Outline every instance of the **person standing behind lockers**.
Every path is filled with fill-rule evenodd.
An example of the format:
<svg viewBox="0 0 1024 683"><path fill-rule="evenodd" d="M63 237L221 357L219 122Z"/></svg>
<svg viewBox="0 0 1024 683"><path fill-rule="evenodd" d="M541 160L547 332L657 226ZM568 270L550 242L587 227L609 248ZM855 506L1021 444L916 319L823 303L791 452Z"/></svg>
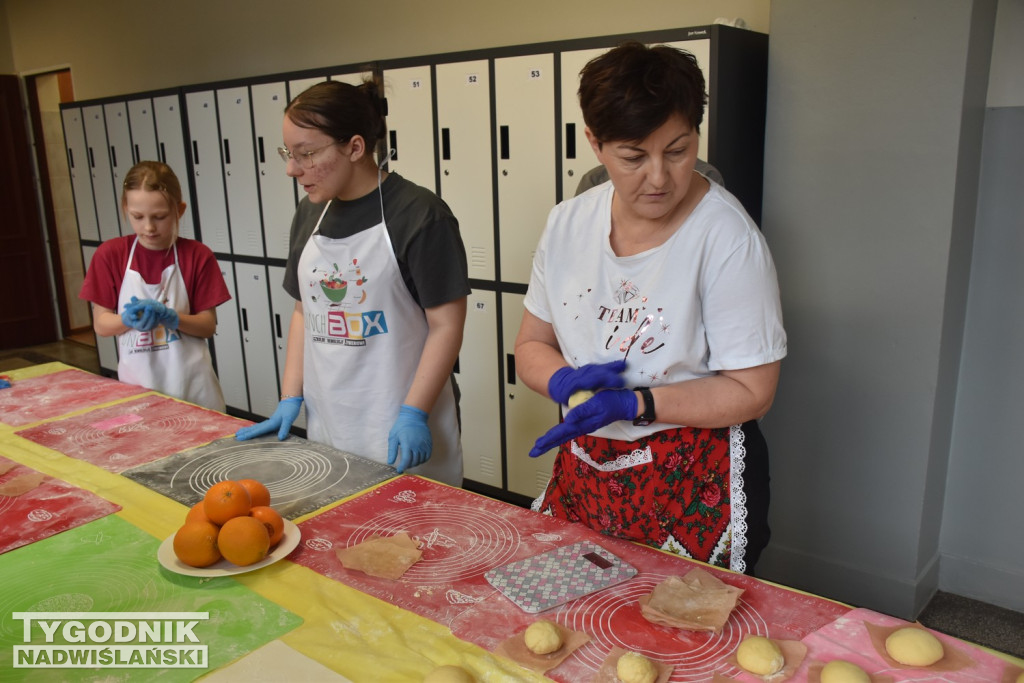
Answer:
<svg viewBox="0 0 1024 683"><path fill-rule="evenodd" d="M213 336L217 327L216 307L232 298L212 251L200 242L179 236L179 220L186 209L179 182L171 168L158 161L141 161L127 173L122 188L121 209L134 234L113 238L100 245L92 259L79 296L93 303L93 328L100 337L116 336L118 345L118 380L135 384L223 413L225 405L221 387L212 365L207 339Z"/></svg>
<svg viewBox="0 0 1024 683"><path fill-rule="evenodd" d="M374 159L373 150L385 134L386 103L376 82L369 80L360 85L325 80L300 94L287 105L282 129L285 146L279 150L287 169L306 193L293 218L284 288L296 301L290 325L280 404L270 419L237 432L241 440L273 432L284 439L305 403L308 438L409 472L459 486L463 473L456 387L452 371L461 347L469 287L467 261L456 218L441 198L394 173L386 172Z"/></svg>

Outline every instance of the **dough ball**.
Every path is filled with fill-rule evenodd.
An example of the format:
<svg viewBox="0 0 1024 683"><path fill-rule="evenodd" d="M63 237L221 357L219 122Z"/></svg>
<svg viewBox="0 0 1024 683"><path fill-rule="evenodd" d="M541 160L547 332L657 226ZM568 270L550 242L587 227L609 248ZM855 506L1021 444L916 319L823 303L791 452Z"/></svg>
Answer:
<svg viewBox="0 0 1024 683"><path fill-rule="evenodd" d="M936 637L924 629L913 627L904 627L891 633L886 640L885 647L888 654L896 661L907 666L922 667L931 666L943 658L944 654L943 646Z"/></svg>
<svg viewBox="0 0 1024 683"><path fill-rule="evenodd" d="M570 410L594 396L595 392L588 390L580 390L571 395L567 404Z"/></svg>
<svg viewBox="0 0 1024 683"><path fill-rule="evenodd" d="M833 660L825 665L822 669L820 675L820 683L871 683L871 679L865 671L858 666L849 662L841 660Z"/></svg>
<svg viewBox="0 0 1024 683"><path fill-rule="evenodd" d="M1024 683L1024 672L1021 672L1016 679L1016 683Z"/></svg>
<svg viewBox="0 0 1024 683"><path fill-rule="evenodd" d="M423 679L423 683L475 683L475 679L471 674L461 667L453 665L444 665L435 669L431 672Z"/></svg>
<svg viewBox="0 0 1024 683"><path fill-rule="evenodd" d="M627 652L619 657L616 670L617 676L623 683L654 683L658 677L658 670L652 661L643 655L635 652Z"/></svg>
<svg viewBox="0 0 1024 683"><path fill-rule="evenodd" d="M751 636L743 640L736 652L737 661L742 668L751 673L762 676L770 676L776 674L784 668L785 662L784 657L778 645L770 639L762 636Z"/></svg>
<svg viewBox="0 0 1024 683"><path fill-rule="evenodd" d="M535 654L543 655L552 653L560 649L563 645L563 638L561 630L555 623L545 620L535 622L528 627L524 634L524 641L527 648Z"/></svg>

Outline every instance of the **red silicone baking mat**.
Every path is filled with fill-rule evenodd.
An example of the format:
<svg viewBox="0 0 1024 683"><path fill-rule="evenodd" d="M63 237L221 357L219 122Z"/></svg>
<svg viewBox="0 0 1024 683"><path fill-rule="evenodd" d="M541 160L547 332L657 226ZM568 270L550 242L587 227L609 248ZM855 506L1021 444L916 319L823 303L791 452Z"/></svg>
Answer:
<svg viewBox="0 0 1024 683"><path fill-rule="evenodd" d="M88 491L46 475L0 456L0 554L83 524L120 510L120 506L110 502ZM30 480L34 487L18 495L3 495Z"/></svg>
<svg viewBox="0 0 1024 683"><path fill-rule="evenodd" d="M800 639L835 620L850 609L833 602L767 584L746 576L709 568L721 580L745 590L722 634L699 633L655 625L642 618L637 600L670 575L683 575L700 564L650 548L604 536L584 527L416 477L406 475L301 523L303 541L289 559L334 579L447 626L458 637L489 650L538 618L553 619L569 628L589 634L592 640L546 676L563 682L591 680L613 647L635 650L675 666L671 681L709 681L746 633L770 634L773 638ZM538 614L527 614L486 582L484 575L490 569L581 541L592 541L639 570L635 578ZM396 581L376 578L343 568L333 549L358 544L374 534L389 536L403 530L420 541L424 557Z"/></svg>
<svg viewBox="0 0 1024 683"><path fill-rule="evenodd" d="M249 422L158 395L151 395L58 420L17 431L19 436L73 458L83 460L116 473L234 433Z"/></svg>
<svg viewBox="0 0 1024 683"><path fill-rule="evenodd" d="M82 409L150 391L140 386L128 384L76 369L70 369L35 377L13 381L11 387L0 391L0 422L16 427L67 414Z"/></svg>

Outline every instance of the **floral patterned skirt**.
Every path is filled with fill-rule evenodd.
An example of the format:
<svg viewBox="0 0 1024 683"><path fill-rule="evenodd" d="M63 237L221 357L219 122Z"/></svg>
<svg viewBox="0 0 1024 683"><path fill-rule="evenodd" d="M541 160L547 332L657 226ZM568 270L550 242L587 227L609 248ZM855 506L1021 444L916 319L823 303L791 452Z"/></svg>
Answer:
<svg viewBox="0 0 1024 683"><path fill-rule="evenodd" d="M560 446L551 478L544 493L534 502L533 510L586 525L602 533L658 547L690 558L742 572L746 570L747 528L746 494L743 482L746 452L744 427L756 429L756 422L719 429L680 428L661 431L632 443L585 435ZM767 519L755 523L765 536L756 549L757 555L767 542ZM767 515L767 453L765 448L764 493L763 517Z"/></svg>

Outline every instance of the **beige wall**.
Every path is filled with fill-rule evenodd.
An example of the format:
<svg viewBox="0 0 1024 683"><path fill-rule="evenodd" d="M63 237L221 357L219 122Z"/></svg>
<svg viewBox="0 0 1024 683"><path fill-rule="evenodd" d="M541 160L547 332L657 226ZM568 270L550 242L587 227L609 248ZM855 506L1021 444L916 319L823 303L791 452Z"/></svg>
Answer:
<svg viewBox="0 0 1024 683"><path fill-rule="evenodd" d="M179 0L161 3L140 3L121 0L0 0L0 11L6 4L15 71L24 74L70 65L77 99L81 100L177 86L386 59L707 24L719 17L744 19L750 28L768 33L769 0L645 0L636 3L619 0L522 0L499 3L492 0L384 0L377 2L346 0L309 0L300 4L273 0ZM0 36L0 67L3 61L3 40Z"/></svg>

